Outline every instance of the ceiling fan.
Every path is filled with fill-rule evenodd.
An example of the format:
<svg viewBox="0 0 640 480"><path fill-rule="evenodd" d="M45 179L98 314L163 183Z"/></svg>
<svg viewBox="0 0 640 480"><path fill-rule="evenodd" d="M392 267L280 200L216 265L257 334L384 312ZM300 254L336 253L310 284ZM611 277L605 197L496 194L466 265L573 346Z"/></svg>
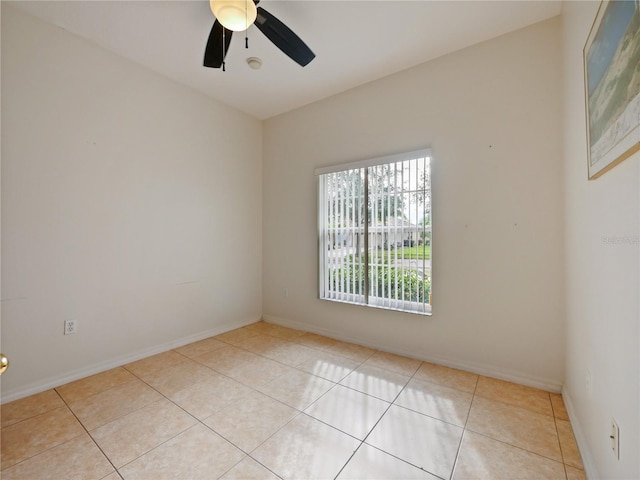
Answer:
<svg viewBox="0 0 640 480"><path fill-rule="evenodd" d="M210 0L210 5L216 19L212 27L206 46L203 65L210 68L224 68L224 60L234 31L245 31L253 24L278 48L298 64L304 67L314 59L315 55L310 49L296 34L277 18L261 7L256 6L260 0Z"/></svg>

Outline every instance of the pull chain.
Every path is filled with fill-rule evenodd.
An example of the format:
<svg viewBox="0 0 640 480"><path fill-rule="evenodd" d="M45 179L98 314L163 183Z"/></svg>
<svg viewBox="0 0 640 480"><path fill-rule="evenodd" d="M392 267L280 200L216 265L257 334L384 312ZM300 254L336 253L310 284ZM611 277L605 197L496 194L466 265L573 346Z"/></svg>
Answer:
<svg viewBox="0 0 640 480"><path fill-rule="evenodd" d="M246 25L245 34L245 48L247 49L249 48L248 43L248 26L249 28L248 21L248 6L247 2L250 0L245 0L245 27Z"/></svg>
<svg viewBox="0 0 640 480"><path fill-rule="evenodd" d="M225 60L225 56L226 30L224 26L221 28L223 29L222 34L222 68L223 72L226 71Z"/></svg>

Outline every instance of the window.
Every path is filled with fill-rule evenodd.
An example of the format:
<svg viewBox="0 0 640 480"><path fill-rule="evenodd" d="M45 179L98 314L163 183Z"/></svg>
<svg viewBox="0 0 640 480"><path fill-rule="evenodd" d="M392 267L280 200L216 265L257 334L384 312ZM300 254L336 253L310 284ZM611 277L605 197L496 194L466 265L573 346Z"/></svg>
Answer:
<svg viewBox="0 0 640 480"><path fill-rule="evenodd" d="M425 314L431 314L431 157L429 149L333 167L316 169L319 180L318 222L319 228L319 295L321 299L333 300Z"/></svg>

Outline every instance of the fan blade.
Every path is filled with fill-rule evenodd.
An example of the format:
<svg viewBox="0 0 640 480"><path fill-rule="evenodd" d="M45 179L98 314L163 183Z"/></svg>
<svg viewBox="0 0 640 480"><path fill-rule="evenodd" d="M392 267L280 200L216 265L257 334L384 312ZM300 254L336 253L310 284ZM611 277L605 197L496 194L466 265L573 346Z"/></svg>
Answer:
<svg viewBox="0 0 640 480"><path fill-rule="evenodd" d="M261 7L257 7L257 17L254 23L261 32L283 52L300 65L305 66L315 58L315 54L310 49L300 38L283 23L274 16Z"/></svg>
<svg viewBox="0 0 640 480"><path fill-rule="evenodd" d="M203 64L205 67L216 68L220 68L222 65L225 57L228 50L232 35L232 31L225 28L216 20L213 25L209 36L205 51ZM224 51L223 48L223 38L224 40Z"/></svg>

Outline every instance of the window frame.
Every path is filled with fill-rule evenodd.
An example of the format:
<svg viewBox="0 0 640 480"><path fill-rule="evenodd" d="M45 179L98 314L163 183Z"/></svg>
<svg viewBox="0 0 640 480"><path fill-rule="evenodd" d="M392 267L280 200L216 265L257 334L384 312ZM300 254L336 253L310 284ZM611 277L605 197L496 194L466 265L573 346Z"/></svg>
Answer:
<svg viewBox="0 0 640 480"><path fill-rule="evenodd" d="M325 300L428 316L432 316L432 294L433 260L432 252L433 242L432 226L433 222L432 182L433 158L431 148L423 149L353 162L317 168L313 173L318 177L317 184L318 283L318 299ZM365 243L364 252L365 260L353 265L364 266L364 288L358 284L362 293L332 291L336 298L326 296L328 275L332 271L329 256L329 242L327 242L327 204L325 180L327 174L336 174L358 170L366 171L370 168L385 165L396 165L400 162L414 161L424 159L425 167L428 163L428 182L423 185L422 194L429 196L429 225L423 223L424 241L426 242L426 232L429 232L430 253L428 274L429 284L429 294L420 301L402 300L402 307L391 306L392 300L398 303L398 298L393 299L382 296L374 296L370 294L370 277L376 277L370 271L372 265L379 266L370 259L370 229L375 228L370 226L369 213L365 206L365 217L362 228ZM364 174L364 205L368 205L370 198L368 174ZM349 225L346 231L357 231L362 227ZM423 206L423 216L427 211L427 207ZM393 239L397 239L397 226ZM398 284L396 279L396 298ZM404 195L404 185L401 193ZM416 233L421 231L415 228ZM389 263L392 255L389 254ZM386 267L389 269L398 267ZM404 274L404 266L401 270Z"/></svg>

